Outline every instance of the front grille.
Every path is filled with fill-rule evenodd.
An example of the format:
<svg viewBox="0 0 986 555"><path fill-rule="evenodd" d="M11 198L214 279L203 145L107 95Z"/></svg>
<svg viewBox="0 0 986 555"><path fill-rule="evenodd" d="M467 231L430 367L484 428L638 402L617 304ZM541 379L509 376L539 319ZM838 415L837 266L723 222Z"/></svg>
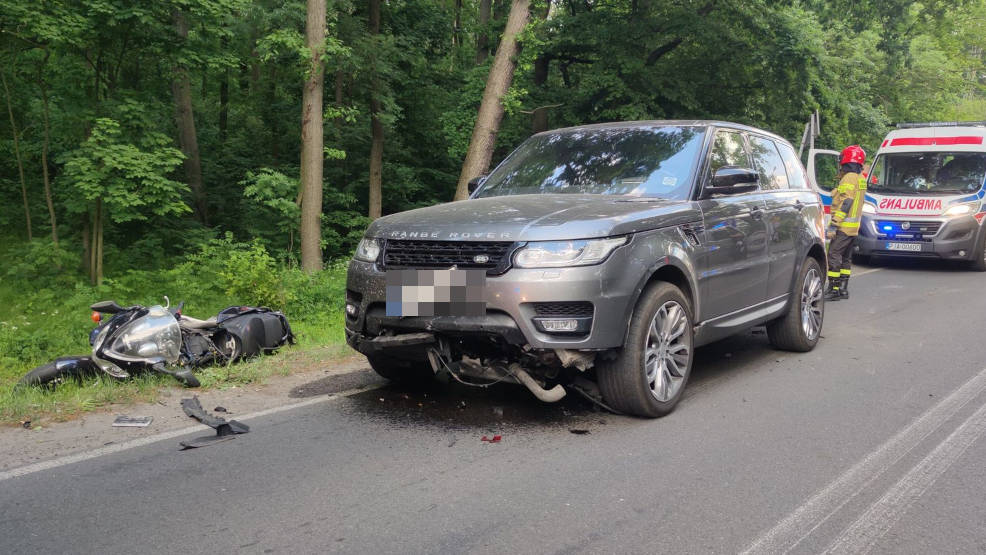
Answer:
<svg viewBox="0 0 986 555"><path fill-rule="evenodd" d="M917 236L932 236L938 233L942 225L939 221L888 220L877 220L876 227L879 234L886 235L909 234ZM906 224L907 229L904 229Z"/></svg>
<svg viewBox="0 0 986 555"><path fill-rule="evenodd" d="M583 301L577 302L549 302L533 303L537 317L556 318L567 318L593 317L593 307L592 303Z"/></svg>
<svg viewBox="0 0 986 555"><path fill-rule="evenodd" d="M487 269L488 271L505 270L509 263L509 256L513 242L431 241L407 240L388 240L385 245L384 256L384 266L388 268L448 268L454 266L461 269Z"/></svg>

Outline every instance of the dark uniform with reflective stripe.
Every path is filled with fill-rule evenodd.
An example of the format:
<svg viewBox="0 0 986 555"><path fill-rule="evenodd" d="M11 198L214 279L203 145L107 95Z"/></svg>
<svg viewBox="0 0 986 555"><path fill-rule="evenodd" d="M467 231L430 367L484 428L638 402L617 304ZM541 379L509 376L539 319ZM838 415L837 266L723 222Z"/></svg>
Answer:
<svg viewBox="0 0 986 555"><path fill-rule="evenodd" d="M845 290L851 271L852 248L859 231L866 187L866 178L856 172L846 172L832 196L830 229L835 231L828 250L828 276L831 289L835 291Z"/></svg>

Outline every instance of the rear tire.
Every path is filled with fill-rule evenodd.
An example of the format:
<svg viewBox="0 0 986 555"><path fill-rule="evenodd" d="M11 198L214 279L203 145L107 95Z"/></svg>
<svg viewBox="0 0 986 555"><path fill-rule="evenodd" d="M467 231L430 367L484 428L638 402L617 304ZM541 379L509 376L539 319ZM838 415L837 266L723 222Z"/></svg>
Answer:
<svg viewBox="0 0 986 555"><path fill-rule="evenodd" d="M63 381L67 374L57 369L55 361L35 368L22 377L18 384L19 388L20 387L55 385Z"/></svg>
<svg viewBox="0 0 986 555"><path fill-rule="evenodd" d="M809 256L802 267L792 292L788 308L783 316L768 323L766 329L771 344L778 349L799 352L807 352L814 348L820 336L824 317L824 301L823 296L824 282L821 276L821 267L818 261Z"/></svg>
<svg viewBox="0 0 986 555"><path fill-rule="evenodd" d="M403 384L411 385L428 383L434 379L434 373L427 362L412 360L399 359L385 354L376 353L366 356L373 370L381 376L391 381Z"/></svg>
<svg viewBox="0 0 986 555"><path fill-rule="evenodd" d="M656 418L670 413L680 400L690 375L693 358L693 318L689 301L679 288L669 283L659 282L650 286L642 293L631 319L626 341L615 359L602 361L596 365L599 388L605 401L616 410L638 416Z"/></svg>

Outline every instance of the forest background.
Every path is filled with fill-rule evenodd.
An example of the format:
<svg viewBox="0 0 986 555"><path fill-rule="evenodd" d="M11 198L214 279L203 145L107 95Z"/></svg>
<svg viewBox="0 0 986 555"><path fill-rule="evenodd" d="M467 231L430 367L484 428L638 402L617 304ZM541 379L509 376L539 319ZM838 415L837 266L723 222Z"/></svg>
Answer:
<svg viewBox="0 0 986 555"><path fill-rule="evenodd" d="M493 116L495 142L485 154L494 164L533 132L572 125L620 120L689 118L729 120L767 128L797 144L811 112L819 110L824 148L860 142L871 154L894 121L986 120L984 0L353 0L0 0L0 343L0 421L87 410L108 402L150 394L160 383L152 378L124 385L95 380L51 392L13 392L21 373L58 355L87 352L88 305L102 299L154 305L165 295L186 301L188 314L204 317L231 304L261 304L286 311L313 360L341 353L345 263L372 217L452 200L458 185L486 161L467 156L485 89L502 86L502 121ZM270 370L261 363L206 373L207 385L229 385L261 379ZM320 123L319 137L305 136L321 155L302 154L302 125ZM307 206L310 249L302 261L302 215ZM315 80L324 81L321 108L309 102ZM512 10L523 27L514 37L506 22ZM490 72L500 48L512 63Z"/></svg>

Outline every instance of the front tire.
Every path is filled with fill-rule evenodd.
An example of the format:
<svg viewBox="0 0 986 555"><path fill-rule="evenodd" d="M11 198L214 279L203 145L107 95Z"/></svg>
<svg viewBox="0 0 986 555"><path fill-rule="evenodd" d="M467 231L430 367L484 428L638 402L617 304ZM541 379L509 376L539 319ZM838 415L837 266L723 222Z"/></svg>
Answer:
<svg viewBox="0 0 986 555"><path fill-rule="evenodd" d="M767 334L771 344L778 349L799 352L807 352L814 348L820 336L824 316L823 281L819 262L809 256L803 265L791 297L788 308L783 316L767 324Z"/></svg>
<svg viewBox="0 0 986 555"><path fill-rule="evenodd" d="M691 371L693 356L693 319L690 304L680 289L672 284L660 282L648 287L642 294L631 319L626 342L615 359L596 364L599 387L605 401L619 411L643 417L656 418L670 413L680 400Z"/></svg>
<svg viewBox="0 0 986 555"><path fill-rule="evenodd" d="M63 381L66 374L58 369L55 362L52 362L35 368L23 376L17 385L21 387L54 385Z"/></svg>
<svg viewBox="0 0 986 555"><path fill-rule="evenodd" d="M970 263L970 269L979 272L986 272L986 231L980 232L980 238L976 244L975 258Z"/></svg>
<svg viewBox="0 0 986 555"><path fill-rule="evenodd" d="M391 381L407 385L414 385L427 383L433 380L434 374L427 362L401 359L379 353L366 355L370 365L377 374Z"/></svg>

